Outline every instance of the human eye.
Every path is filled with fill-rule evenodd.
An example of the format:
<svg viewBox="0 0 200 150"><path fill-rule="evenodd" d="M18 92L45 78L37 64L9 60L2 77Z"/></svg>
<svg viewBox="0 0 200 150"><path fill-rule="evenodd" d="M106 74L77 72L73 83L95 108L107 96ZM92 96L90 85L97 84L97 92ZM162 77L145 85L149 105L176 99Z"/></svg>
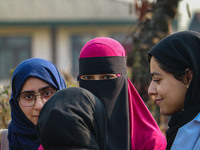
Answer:
<svg viewBox="0 0 200 150"><path fill-rule="evenodd" d="M117 78L117 75L113 74L114 75L104 75L103 79L108 80L109 79L113 79Z"/></svg>
<svg viewBox="0 0 200 150"><path fill-rule="evenodd" d="M49 90L45 90L47 91L44 91L42 95L47 96L51 95L51 91Z"/></svg>
<svg viewBox="0 0 200 150"><path fill-rule="evenodd" d="M26 94L22 94L21 98L25 100L33 100L34 98L34 93L24 93Z"/></svg>
<svg viewBox="0 0 200 150"><path fill-rule="evenodd" d="M81 79L86 80L91 80L93 78L89 75L83 75L82 74Z"/></svg>
<svg viewBox="0 0 200 150"><path fill-rule="evenodd" d="M159 82L161 80L153 80L153 82Z"/></svg>
<svg viewBox="0 0 200 150"><path fill-rule="evenodd" d="M56 91L57 90L49 89L44 89L46 90L42 91L41 92L42 97L47 98L53 95Z"/></svg>
<svg viewBox="0 0 200 150"><path fill-rule="evenodd" d="M156 72L153 72L152 74L151 72L152 82L159 83L160 83L160 82L163 78L161 74Z"/></svg>
<svg viewBox="0 0 200 150"><path fill-rule="evenodd" d="M159 83L160 81L160 79L154 78L151 80L156 83Z"/></svg>
<svg viewBox="0 0 200 150"><path fill-rule="evenodd" d="M113 76L109 75L105 75L104 78L105 79L113 79Z"/></svg>

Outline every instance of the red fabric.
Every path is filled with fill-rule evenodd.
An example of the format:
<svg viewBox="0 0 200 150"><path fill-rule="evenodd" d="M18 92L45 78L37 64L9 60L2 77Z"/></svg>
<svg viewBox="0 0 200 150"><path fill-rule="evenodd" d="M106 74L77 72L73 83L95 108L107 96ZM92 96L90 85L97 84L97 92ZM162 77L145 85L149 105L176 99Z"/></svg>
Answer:
<svg viewBox="0 0 200 150"><path fill-rule="evenodd" d="M129 105L130 127L131 150L165 150L167 145L165 136L163 135L153 117L143 101L139 95L137 91L129 79L128 80L128 87ZM99 37L90 41L84 45L80 53L80 58L98 57L117 56L122 56L126 57L126 55L125 51L123 47L120 43L113 39L105 37Z"/></svg>
<svg viewBox="0 0 200 150"><path fill-rule="evenodd" d="M44 150L44 149L41 144L38 149L39 150Z"/></svg>
<svg viewBox="0 0 200 150"><path fill-rule="evenodd" d="M129 109L131 137L131 150L165 150L166 146L166 140L164 136L161 132L157 124L148 109L136 90L135 88L129 79L128 80L128 85L129 105Z"/></svg>
<svg viewBox="0 0 200 150"><path fill-rule="evenodd" d="M114 56L126 56L126 53L124 49L120 43L110 38L104 37L100 37L92 40L85 44L81 50L79 59L80 58L97 57ZM102 42L99 42L100 41Z"/></svg>

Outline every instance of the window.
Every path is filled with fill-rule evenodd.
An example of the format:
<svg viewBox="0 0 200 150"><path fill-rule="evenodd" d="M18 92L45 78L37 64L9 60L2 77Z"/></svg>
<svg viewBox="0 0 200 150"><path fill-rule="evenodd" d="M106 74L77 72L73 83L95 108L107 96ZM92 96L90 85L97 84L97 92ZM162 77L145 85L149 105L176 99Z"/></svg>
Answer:
<svg viewBox="0 0 200 150"><path fill-rule="evenodd" d="M29 36L0 36L0 78L1 80L10 78L10 70L13 69L20 63L24 60L30 58L31 44L31 40Z"/></svg>

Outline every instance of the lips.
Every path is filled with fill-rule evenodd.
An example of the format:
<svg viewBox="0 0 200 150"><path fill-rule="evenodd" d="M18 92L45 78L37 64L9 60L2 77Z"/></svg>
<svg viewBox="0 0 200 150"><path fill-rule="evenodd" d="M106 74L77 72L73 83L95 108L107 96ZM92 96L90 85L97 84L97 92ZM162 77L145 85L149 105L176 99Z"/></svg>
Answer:
<svg viewBox="0 0 200 150"><path fill-rule="evenodd" d="M156 105L157 105L164 99L155 99L155 101Z"/></svg>
<svg viewBox="0 0 200 150"><path fill-rule="evenodd" d="M39 117L39 115L33 115L33 117Z"/></svg>

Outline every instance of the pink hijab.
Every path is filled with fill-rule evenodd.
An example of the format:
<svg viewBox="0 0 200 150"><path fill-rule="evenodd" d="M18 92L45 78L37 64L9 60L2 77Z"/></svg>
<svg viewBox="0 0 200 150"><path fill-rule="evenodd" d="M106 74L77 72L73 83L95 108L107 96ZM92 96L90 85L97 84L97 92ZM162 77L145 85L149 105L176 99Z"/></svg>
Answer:
<svg viewBox="0 0 200 150"><path fill-rule="evenodd" d="M150 112L141 98L133 85L129 79L127 77L128 83L128 98L129 116L130 140L130 144L131 150L165 150L166 148L166 139L165 137L160 130L157 124L152 116ZM80 59L86 58L99 57L108 57L119 56L126 57L126 54L124 49L120 43L113 39L105 37L100 37L93 39L85 44L82 49L80 53Z"/></svg>

